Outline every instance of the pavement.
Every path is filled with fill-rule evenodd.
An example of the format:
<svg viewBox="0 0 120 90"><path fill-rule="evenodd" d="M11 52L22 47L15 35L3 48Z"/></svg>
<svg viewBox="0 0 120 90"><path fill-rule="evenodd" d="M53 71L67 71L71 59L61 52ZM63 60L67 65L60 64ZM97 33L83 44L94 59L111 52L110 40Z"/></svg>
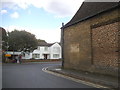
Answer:
<svg viewBox="0 0 120 90"><path fill-rule="evenodd" d="M70 70L66 69L62 69L61 66L56 66L52 67L47 67L46 70L56 73L57 73L71 77L77 79L88 82L95 84L101 85L110 89L115 90L120 90L118 83L118 79L119 78L115 77L104 75L97 74L83 71Z"/></svg>

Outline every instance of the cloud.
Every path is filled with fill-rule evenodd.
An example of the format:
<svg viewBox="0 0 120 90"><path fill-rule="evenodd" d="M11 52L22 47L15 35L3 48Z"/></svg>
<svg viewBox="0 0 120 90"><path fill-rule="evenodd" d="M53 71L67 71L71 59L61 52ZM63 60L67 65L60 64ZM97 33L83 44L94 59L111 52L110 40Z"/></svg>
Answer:
<svg viewBox="0 0 120 90"><path fill-rule="evenodd" d="M27 27L23 27L12 25L8 27L4 27L6 30L10 32L15 30L16 29L20 31L23 30L25 30L35 35L37 39L41 39L47 41L49 43L60 42L61 32L62 31L58 28L44 29L40 28L42 29L34 29Z"/></svg>
<svg viewBox="0 0 120 90"><path fill-rule="evenodd" d="M55 16L60 17L73 16L76 11L77 11L81 4L83 0L44 0L44 2L42 8L44 8L44 10L46 10L48 12L55 14Z"/></svg>
<svg viewBox="0 0 120 90"><path fill-rule="evenodd" d="M29 1L27 0L23 1L25 0L2 0L0 3L0 9L4 8L15 9L15 10L19 8L25 9L28 8L29 4Z"/></svg>
<svg viewBox="0 0 120 90"><path fill-rule="evenodd" d="M119 2L120 0L85 0L85 2Z"/></svg>
<svg viewBox="0 0 120 90"><path fill-rule="evenodd" d="M13 9L14 6L15 8L15 3L11 2L9 1L11 0L3 0L1 1L0 2L0 9L7 8Z"/></svg>
<svg viewBox="0 0 120 90"><path fill-rule="evenodd" d="M1 10L0 13L3 14L9 13L6 11L8 10Z"/></svg>
<svg viewBox="0 0 120 90"><path fill-rule="evenodd" d="M4 27L7 31L12 32L10 31L14 31L14 29L22 30L24 29L18 26L12 25L11 25L7 27Z"/></svg>
<svg viewBox="0 0 120 90"><path fill-rule="evenodd" d="M11 16L11 18L13 18L17 19L19 16L18 12L15 12L9 16Z"/></svg>
<svg viewBox="0 0 120 90"><path fill-rule="evenodd" d="M42 8L46 11L53 14L57 17L60 17L73 16L74 14L79 8L83 1L84 0L40 0L37 2L31 2L31 6L32 5L38 8Z"/></svg>
<svg viewBox="0 0 120 90"><path fill-rule="evenodd" d="M61 30L57 28L53 28L55 29L45 29L33 30L35 31L32 30L30 31L36 35L37 39L42 39L48 42L49 43L60 42L60 36L61 38L60 34L61 36Z"/></svg>
<svg viewBox="0 0 120 90"><path fill-rule="evenodd" d="M12 9L17 8L27 9L30 5L32 5L37 8L42 8L46 11L53 14L57 17L61 17L72 16L78 9L83 1L84 0L2 0L2 5L3 9L5 7Z"/></svg>

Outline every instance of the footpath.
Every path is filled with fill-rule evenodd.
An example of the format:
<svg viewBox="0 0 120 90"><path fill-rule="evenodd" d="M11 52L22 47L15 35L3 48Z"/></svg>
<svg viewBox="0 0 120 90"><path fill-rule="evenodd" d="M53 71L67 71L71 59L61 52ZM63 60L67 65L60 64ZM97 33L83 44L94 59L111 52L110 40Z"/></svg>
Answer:
<svg viewBox="0 0 120 90"><path fill-rule="evenodd" d="M118 83L118 78L116 77L109 76L97 74L83 71L79 71L64 69L62 69L61 66L58 66L54 67L50 67L46 69L49 71L50 71L64 75L77 79L82 80L88 82L89 82L103 86L107 87L112 90L120 90Z"/></svg>

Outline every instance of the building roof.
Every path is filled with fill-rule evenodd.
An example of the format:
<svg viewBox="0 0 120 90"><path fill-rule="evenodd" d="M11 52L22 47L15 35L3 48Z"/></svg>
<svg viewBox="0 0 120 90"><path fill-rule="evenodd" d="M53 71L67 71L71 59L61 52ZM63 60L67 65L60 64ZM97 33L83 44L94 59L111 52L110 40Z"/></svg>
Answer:
<svg viewBox="0 0 120 90"><path fill-rule="evenodd" d="M48 46L49 47L58 42L53 43L41 42L37 45L40 46ZM58 43L59 45L61 44L59 43Z"/></svg>
<svg viewBox="0 0 120 90"><path fill-rule="evenodd" d="M50 46L50 44L46 42L40 42L39 41L38 46Z"/></svg>
<svg viewBox="0 0 120 90"><path fill-rule="evenodd" d="M119 6L118 2L83 2L81 6L77 12L73 17L63 28L68 27L77 23L85 20L99 14L106 11L110 10Z"/></svg>

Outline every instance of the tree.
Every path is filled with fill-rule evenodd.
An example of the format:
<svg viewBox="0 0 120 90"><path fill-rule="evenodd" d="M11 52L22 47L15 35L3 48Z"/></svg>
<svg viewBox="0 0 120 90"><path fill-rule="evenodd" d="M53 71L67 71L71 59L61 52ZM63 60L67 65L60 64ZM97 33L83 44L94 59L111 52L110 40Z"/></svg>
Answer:
<svg viewBox="0 0 120 90"><path fill-rule="evenodd" d="M9 50L16 51L29 51L27 50L32 51L36 48L37 48L37 40L34 34L32 34L24 30L25 31L21 31L15 30L9 33Z"/></svg>
<svg viewBox="0 0 120 90"><path fill-rule="evenodd" d="M0 27L0 31L2 35L1 39L2 37L2 50L6 50L7 48L7 39L8 39L6 31L4 28Z"/></svg>
<svg viewBox="0 0 120 90"><path fill-rule="evenodd" d="M5 62L5 58L6 60L5 55L5 50L7 50L7 39L8 39L6 31L4 28L0 27L0 45L3 45L1 46L0 47L0 60L2 57L2 62Z"/></svg>

